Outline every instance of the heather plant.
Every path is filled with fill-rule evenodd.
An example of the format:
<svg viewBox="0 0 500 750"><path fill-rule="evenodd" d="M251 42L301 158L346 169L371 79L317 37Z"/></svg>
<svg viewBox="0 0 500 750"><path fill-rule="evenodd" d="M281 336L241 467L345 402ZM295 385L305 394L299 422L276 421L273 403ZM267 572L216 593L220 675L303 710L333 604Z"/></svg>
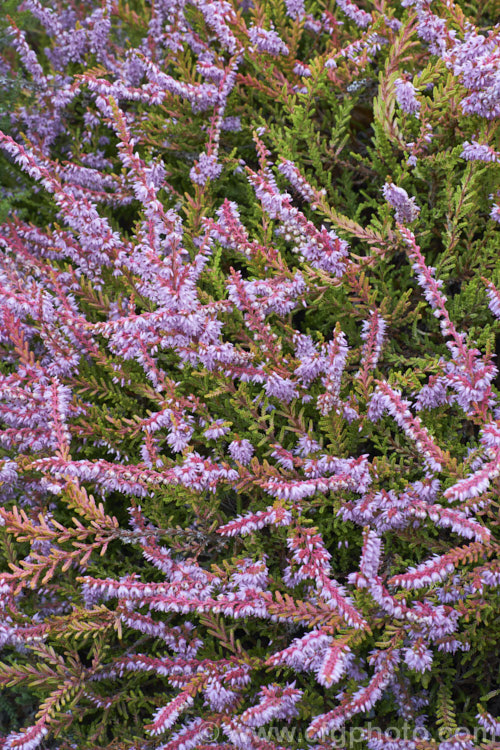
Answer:
<svg viewBox="0 0 500 750"><path fill-rule="evenodd" d="M112 748L145 750L326 748L343 747L401 750L465 750L500 747L498 636L500 435L498 337L500 333L499 202L500 31L492 2L253 0L23 1L2 22L2 223L0 227L0 647L0 747L11 750Z"/></svg>

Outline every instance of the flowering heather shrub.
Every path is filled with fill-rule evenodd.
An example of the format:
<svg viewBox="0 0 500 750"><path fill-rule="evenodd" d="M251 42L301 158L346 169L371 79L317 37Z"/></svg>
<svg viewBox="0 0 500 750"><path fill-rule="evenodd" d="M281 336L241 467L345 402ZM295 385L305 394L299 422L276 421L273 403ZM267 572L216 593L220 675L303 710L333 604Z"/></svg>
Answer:
<svg viewBox="0 0 500 750"><path fill-rule="evenodd" d="M500 412L497 355L500 350L499 186L500 34L486 2L252 0L23 1L2 24L2 205L0 285L0 543L1 748L14 750L115 748L143 750L323 748L339 747L459 750L500 747L498 674Z"/></svg>

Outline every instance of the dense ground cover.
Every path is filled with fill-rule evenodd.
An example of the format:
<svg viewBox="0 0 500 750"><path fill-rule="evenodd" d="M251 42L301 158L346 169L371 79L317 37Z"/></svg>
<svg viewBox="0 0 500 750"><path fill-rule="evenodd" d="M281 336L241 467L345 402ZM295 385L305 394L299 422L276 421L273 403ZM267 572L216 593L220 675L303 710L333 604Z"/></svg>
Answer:
<svg viewBox="0 0 500 750"><path fill-rule="evenodd" d="M493 1L304 0L102 0L9 0L0 23L0 353L0 748L187 750L191 748L369 748L459 750L500 747L499 632L500 385L496 356L500 351L499 177L500 33Z"/></svg>

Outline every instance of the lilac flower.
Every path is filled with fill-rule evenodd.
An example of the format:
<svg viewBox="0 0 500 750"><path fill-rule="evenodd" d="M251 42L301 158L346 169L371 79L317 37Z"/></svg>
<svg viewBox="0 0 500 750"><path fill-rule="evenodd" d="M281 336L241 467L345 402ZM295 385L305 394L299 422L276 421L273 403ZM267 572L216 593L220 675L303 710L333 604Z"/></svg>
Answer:
<svg viewBox="0 0 500 750"><path fill-rule="evenodd" d="M483 280L486 286L487 295L489 300L489 308L496 318L500 319L500 292L494 284L490 281L484 278Z"/></svg>
<svg viewBox="0 0 500 750"><path fill-rule="evenodd" d="M245 296L262 315L266 316L272 312L275 312L282 316L292 311L297 305L297 299L304 295L307 288L302 273L297 271L292 280L288 279L281 280L277 278L248 281L241 280L238 285L228 284L229 299L241 310L245 309L247 300L241 298L241 290L244 290Z"/></svg>
<svg viewBox="0 0 500 750"><path fill-rule="evenodd" d="M463 733L459 733L457 736L453 737L449 740L441 742L438 747L438 750L476 750L477 746L471 735L464 735Z"/></svg>
<svg viewBox="0 0 500 750"><path fill-rule="evenodd" d="M372 420L378 420L384 411L388 411L400 427L415 444L427 464L432 471L440 471L446 460L446 455L435 443L430 434L421 421L419 417L414 417L409 409L410 403L407 399L402 399L400 391L393 389L387 382L378 381L378 387L372 397L368 411L368 418Z"/></svg>
<svg viewBox="0 0 500 750"><path fill-rule="evenodd" d="M94 279L96 268L110 265L109 253L120 248L120 242L119 235L111 229L108 221L100 216L95 205L86 199L76 200L67 192L49 168L45 159L36 155L31 149L27 150L18 144L11 138L0 132L0 144L33 179L40 181L47 191L53 194L56 202L69 225L78 235L81 243L86 249L87 260L80 258L80 266Z"/></svg>
<svg viewBox="0 0 500 750"><path fill-rule="evenodd" d="M164 641L170 649L178 655L184 658L194 658L197 652L204 643L198 638L194 638L187 640L190 627L190 623L186 622L183 627L169 627L162 621L154 620L150 615L142 615L130 609L120 614L122 622L129 627ZM93 603L99 601L98 596Z"/></svg>
<svg viewBox="0 0 500 750"><path fill-rule="evenodd" d="M400 78L396 78L395 83L396 98L403 111L409 114L417 115L420 109L421 104L416 97L416 90L411 81Z"/></svg>
<svg viewBox="0 0 500 750"><path fill-rule="evenodd" d="M302 20L305 14L304 0L285 0L286 11L289 16L294 20Z"/></svg>
<svg viewBox="0 0 500 750"><path fill-rule="evenodd" d="M221 126L221 130L228 131L237 132L241 130L241 121L240 117L236 116L227 116L222 119Z"/></svg>
<svg viewBox="0 0 500 750"><path fill-rule="evenodd" d="M438 407L445 403L449 402L449 398L447 392L447 382L445 378L438 376L431 376L427 385L423 386L417 395L415 403L415 408L418 412L423 409L433 409Z"/></svg>
<svg viewBox="0 0 500 750"><path fill-rule="evenodd" d="M340 397L341 380L344 369L346 365L349 349L346 338L338 323L334 333L333 340L326 345L326 355L327 361L324 366L325 375L322 379L322 385L326 391L318 397L318 407L322 415L326 414L333 408L340 404Z"/></svg>
<svg viewBox="0 0 500 750"><path fill-rule="evenodd" d="M226 0L217 0L217 3L210 0L196 0L196 5L202 13L207 24L214 32L218 40L223 48L228 50L229 54L234 54L238 48L238 43L236 38L229 27L228 22L236 22L236 16L232 5Z"/></svg>
<svg viewBox="0 0 500 750"><path fill-rule="evenodd" d="M382 696L384 691L394 677L394 672L400 660L400 654L398 650L384 653L368 685L359 689L352 695L342 701L338 707L325 714L321 714L315 718L308 728L308 736L321 738L333 730L338 729L353 716L361 712L369 711Z"/></svg>
<svg viewBox="0 0 500 750"><path fill-rule="evenodd" d="M266 30L259 26L252 26L248 29L248 33L251 43L261 52L265 52L273 56L288 55L289 51L287 46L280 38L274 29Z"/></svg>
<svg viewBox="0 0 500 750"><path fill-rule="evenodd" d="M0 464L0 482L7 485L15 483L18 478L17 466L17 462L7 459L3 459Z"/></svg>
<svg viewBox="0 0 500 750"><path fill-rule="evenodd" d="M366 739L367 747L371 750L417 750L417 744L415 740L394 738L393 734L389 733L385 733L375 730L362 730L362 734ZM409 713L407 717L405 714L404 718L413 719L413 714ZM425 736L429 733L426 731ZM393 685L391 685L391 689L393 689Z"/></svg>
<svg viewBox="0 0 500 750"><path fill-rule="evenodd" d="M364 342L361 358L361 368L367 371L375 369L380 356L385 337L386 323L377 310L370 310L370 318L362 322L362 330L361 337Z"/></svg>
<svg viewBox="0 0 500 750"><path fill-rule="evenodd" d="M204 431L204 435L207 439L211 440L215 440L223 436L229 432L230 428L223 419L219 419L212 422Z"/></svg>
<svg viewBox="0 0 500 750"><path fill-rule="evenodd" d="M441 55L445 53L449 39L456 33L453 31L448 31L445 19L437 16L429 10L427 6L420 3L417 11L418 21L417 32L419 37L429 44L429 49L432 54Z"/></svg>
<svg viewBox="0 0 500 750"><path fill-rule="evenodd" d="M462 479L447 489L444 494L448 500L459 500L463 502L468 499L477 497L484 493L495 478L500 475L500 447L492 447L487 449L488 456L490 460L483 465L469 476Z"/></svg>
<svg viewBox="0 0 500 750"><path fill-rule="evenodd" d="M291 205L290 197L287 193L281 194L269 173L263 171L259 174L254 173L249 170L249 178L264 209L272 219L278 219L282 222L282 226L278 231L288 241L293 239L295 243L295 250L314 267L318 268L339 277L345 273L348 243L340 239L333 230L328 230L323 225L320 231L296 208Z"/></svg>
<svg viewBox="0 0 500 750"><path fill-rule="evenodd" d="M288 720L298 715L298 710L295 705L302 697L303 691L295 688L295 682L282 687L275 685L267 687L262 687L259 692L260 699L258 704L249 708L239 717L242 722L248 726L253 727L259 727L269 723L273 720L283 719Z"/></svg>
<svg viewBox="0 0 500 750"><path fill-rule="evenodd" d="M354 491L362 491L363 484L358 483L357 472L353 472L351 476L344 474L339 474L338 476L319 478L312 478L306 481L301 480L289 481L274 479L268 480L262 485L270 495L279 499L297 502L304 498L313 496L319 492L326 493L346 489L350 489Z"/></svg>
<svg viewBox="0 0 500 750"><path fill-rule="evenodd" d="M477 29L473 28L466 31L463 42L455 42L443 57L448 67L453 70L454 75L460 76L463 84L471 92L462 102L462 111L467 114L477 114L488 119L494 119L500 116L500 83L499 64L500 54L498 46L499 38L499 32L491 32L487 37L477 33Z"/></svg>
<svg viewBox="0 0 500 750"><path fill-rule="evenodd" d="M237 472L226 465L219 465L211 462L207 459L202 458L197 452L191 452L186 455L183 462L173 467L171 471L171 478L183 485L197 491L208 490L214 492L218 483L222 480L229 482L235 481L238 476Z"/></svg>
<svg viewBox="0 0 500 750"><path fill-rule="evenodd" d="M359 7L351 0L337 0L337 4L344 13L358 26L365 29L372 21L372 15Z"/></svg>
<svg viewBox="0 0 500 750"><path fill-rule="evenodd" d="M395 217L397 222L402 223L411 223L416 219L421 209L417 206L414 196L410 199L406 191L402 188L398 187L392 183L386 182L382 189L384 197L391 206L396 209Z"/></svg>
<svg viewBox="0 0 500 750"><path fill-rule="evenodd" d="M482 428L481 432L480 443L490 449L496 449L500 447L500 426L498 420L488 423ZM482 456L480 462L477 466L470 466L474 470L484 463L484 459Z"/></svg>
<svg viewBox="0 0 500 750"><path fill-rule="evenodd" d="M196 65L197 71L205 78L218 85L224 80L224 68L214 63L214 54L208 50L207 51L199 55Z"/></svg>
<svg viewBox="0 0 500 750"><path fill-rule="evenodd" d="M404 658L405 662L409 668L422 673L430 669L432 665L432 653L422 643L414 645L412 648L405 649L405 656Z"/></svg>
<svg viewBox="0 0 500 750"><path fill-rule="evenodd" d="M291 513L282 506L275 505L269 507L265 510L254 513L252 512L238 517L233 521L218 528L218 533L227 536L234 536L238 534L243 536L254 532L269 525L282 526L286 526L290 524L292 520Z"/></svg>
<svg viewBox="0 0 500 750"><path fill-rule="evenodd" d="M153 715L153 721L149 728L149 732L152 736L161 734L171 727L175 723L182 712L191 706L194 702L192 696L181 692L177 697L173 699L170 703L163 707L158 708Z"/></svg>
<svg viewBox="0 0 500 750"><path fill-rule="evenodd" d="M301 174L293 162L289 160L283 160L278 167L279 171L287 178L290 183L304 199L313 204L316 194L316 192Z"/></svg>
<svg viewBox="0 0 500 750"><path fill-rule="evenodd" d="M377 575L382 551L382 542L381 537L373 530L371 530L365 534L360 565L360 573L367 579L372 579Z"/></svg>
<svg viewBox="0 0 500 750"><path fill-rule="evenodd" d="M304 457L312 453L319 451L321 447L317 441L313 439L308 435L302 435L297 442L297 446L294 450L294 454Z"/></svg>
<svg viewBox="0 0 500 750"><path fill-rule="evenodd" d="M283 447L278 444L275 444L272 446L274 449L271 455L276 461L282 467L289 470L293 470L296 460L293 453L284 449Z"/></svg>
<svg viewBox="0 0 500 750"><path fill-rule="evenodd" d="M268 665L273 666L281 664L287 665L297 671L315 671L320 669L328 649L333 639L320 629L314 629L300 638L296 638L292 641L291 645L282 651L274 653L267 661Z"/></svg>
<svg viewBox="0 0 500 750"><path fill-rule="evenodd" d="M490 218L495 221L499 223L500 223L500 201L498 201L493 203L490 214ZM490 195L490 199L492 199L495 197L492 195ZM498 200L498 193L496 197Z"/></svg>
<svg viewBox="0 0 500 750"><path fill-rule="evenodd" d="M418 496L421 499L428 503L433 503L435 500L441 484L439 480L428 477L412 483L412 488Z"/></svg>
<svg viewBox="0 0 500 750"><path fill-rule="evenodd" d="M288 378L283 378L276 373L272 373L267 380L264 387L267 396L289 403L298 396L296 384Z"/></svg>
<svg viewBox="0 0 500 750"><path fill-rule="evenodd" d="M346 265L345 260L347 256L348 243L340 239L336 233L332 230L327 230L323 225L320 232L315 237L304 237L298 245L297 250L311 265L335 276L339 277L344 274Z"/></svg>
<svg viewBox="0 0 500 750"><path fill-rule="evenodd" d="M461 153L461 157L469 161L472 160L476 160L486 162L500 162L500 154L487 144L481 144L474 140L470 142L466 141L463 144L463 149Z"/></svg>
<svg viewBox="0 0 500 750"><path fill-rule="evenodd" d="M190 177L193 182L202 186L203 186L210 180L212 181L218 178L222 170L222 165L217 160L217 156L214 154L209 155L204 152L200 154L196 163L190 171Z"/></svg>
<svg viewBox="0 0 500 750"><path fill-rule="evenodd" d="M218 218L217 222L212 221L208 221L204 224L209 228L211 237L219 242L224 248L230 248L247 255L251 255L253 249L253 245L249 240L248 233L240 219L240 215L237 204L226 199L223 204L216 212Z"/></svg>
<svg viewBox="0 0 500 750"><path fill-rule="evenodd" d="M8 27L8 31L13 38L12 43L14 47L19 54L23 64L34 80L37 81L38 85L44 88L48 88L48 83L42 67L38 61L36 54L27 43L25 32L14 27Z"/></svg>
<svg viewBox="0 0 500 750"><path fill-rule="evenodd" d="M346 671L349 662L350 652L350 648L341 642L334 642L326 651L323 660L317 670L317 678L318 682L326 687L331 687L331 685L339 681Z"/></svg>
<svg viewBox="0 0 500 750"><path fill-rule="evenodd" d="M169 430L167 438L167 443L174 452L179 453L181 452L189 445L194 429L188 422L178 421L177 423L173 423Z"/></svg>
<svg viewBox="0 0 500 750"><path fill-rule="evenodd" d="M109 4L103 8L97 8L86 16L78 19L74 16L73 23L62 24L59 15L55 11L43 7L38 0L26 0L25 4L38 19L42 22L50 36L55 37L56 43L52 49L47 50L47 55L54 67L62 70L71 62L80 62L88 51L101 58L105 57L104 51L107 46L109 33L111 28Z"/></svg>
<svg viewBox="0 0 500 750"><path fill-rule="evenodd" d="M495 399L491 391L491 384L498 370L491 362L485 362L481 359L479 349L466 349L462 346L458 346L448 343L448 347L452 355L452 360L444 363L444 367L447 382L456 392L454 399L466 413L471 413L474 409L474 403L486 403L491 406Z"/></svg>
<svg viewBox="0 0 500 750"><path fill-rule="evenodd" d="M36 750L43 741L49 730L45 725L45 720L40 720L36 724L20 733L13 732L8 735L4 747L10 750Z"/></svg>
<svg viewBox="0 0 500 750"><path fill-rule="evenodd" d="M326 357L320 352L310 336L302 334L296 334L293 341L295 348L295 355L300 363L295 369L295 375L303 384L307 386L323 372L325 371L327 364Z"/></svg>
<svg viewBox="0 0 500 750"><path fill-rule="evenodd" d="M131 98L148 103L158 104L163 101L167 92L184 98L190 102L194 112L199 112L211 108L220 103L221 93L216 86L210 83L192 84L179 81L162 71L160 67L148 58L143 58L144 68L144 75L147 80L147 84L143 84L138 90L132 92L121 81L109 82L105 79L87 78L86 82L89 89L98 93L115 97L118 101ZM225 3L219 2L218 7Z"/></svg>
<svg viewBox="0 0 500 750"><path fill-rule="evenodd" d="M483 709L476 717L479 724L486 729L488 733L492 735L492 737L500 736L500 720L493 717L493 716Z"/></svg>
<svg viewBox="0 0 500 750"><path fill-rule="evenodd" d="M230 586L235 590L243 590L248 588L262 591L266 590L269 582L268 569L263 559L256 562L249 558L245 558L240 563L237 572L231 575L230 582Z"/></svg>
<svg viewBox="0 0 500 750"><path fill-rule="evenodd" d="M250 461L254 453L254 449L250 441L244 439L232 441L228 446L228 450L232 458L243 465L247 465Z"/></svg>
<svg viewBox="0 0 500 750"><path fill-rule="evenodd" d="M302 77L311 77L311 72L309 67L299 61L297 61L294 66L294 73L299 76Z"/></svg>
<svg viewBox="0 0 500 750"><path fill-rule="evenodd" d="M224 686L218 679L214 677L208 680L203 692L205 699L205 703L210 707L212 711L223 711L233 707L238 698L238 694Z"/></svg>
<svg viewBox="0 0 500 750"><path fill-rule="evenodd" d="M181 727L181 729L173 733L170 740L165 744L161 745L158 750L194 750L209 741L213 733L213 727L211 723L207 722L200 718L196 718L191 720ZM214 707L213 710L223 710ZM219 689L225 690L223 687Z"/></svg>

